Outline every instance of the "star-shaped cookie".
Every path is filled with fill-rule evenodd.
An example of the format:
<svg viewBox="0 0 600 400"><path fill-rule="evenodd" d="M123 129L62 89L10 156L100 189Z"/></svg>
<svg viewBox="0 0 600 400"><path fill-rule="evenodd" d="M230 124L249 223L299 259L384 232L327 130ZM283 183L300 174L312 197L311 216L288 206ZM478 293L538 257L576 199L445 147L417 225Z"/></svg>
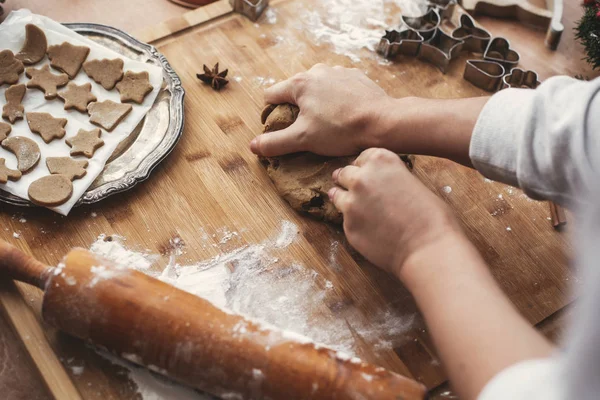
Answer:
<svg viewBox="0 0 600 400"><path fill-rule="evenodd" d="M88 165L88 161L82 160L76 160L70 157L48 157L46 160L47 167L51 174L59 174L65 176L72 181L75 179L79 179L84 177L87 173L86 169Z"/></svg>
<svg viewBox="0 0 600 400"><path fill-rule="evenodd" d="M55 118L49 113L30 112L25 115L31 132L39 134L41 136L45 143L49 143L55 139L60 139L64 137L66 132L64 128L68 121L63 118Z"/></svg>
<svg viewBox="0 0 600 400"><path fill-rule="evenodd" d="M5 160L4 158L0 158L0 184L5 184L8 180L15 181L19 180L21 178L22 174L21 172L17 170L13 170L5 166Z"/></svg>
<svg viewBox="0 0 600 400"><path fill-rule="evenodd" d="M77 156L81 155L92 158L96 150L104 145L103 139L100 139L101 133L100 129L97 128L90 131L88 131L81 129L78 131L77 135L66 140L67 145L72 146L71 156Z"/></svg>
<svg viewBox="0 0 600 400"><path fill-rule="evenodd" d="M40 70L32 67L26 69L26 74L30 79L26 86L29 88L36 88L42 90L44 93L44 97L49 100L57 97L57 88L64 86L69 82L69 78L65 73L55 74L50 71L50 66L46 64Z"/></svg>
<svg viewBox="0 0 600 400"><path fill-rule="evenodd" d="M84 72L97 83L107 90L112 90L115 86L123 77L123 69L124 63L122 59L116 58L118 59L111 59L93 60L85 62L83 65Z"/></svg>
<svg viewBox="0 0 600 400"><path fill-rule="evenodd" d="M153 87L149 81L149 75L147 71L136 73L128 70L121 81L115 86L120 93L121 102L125 102L132 101L138 104L142 103L146 95L152 91Z"/></svg>
<svg viewBox="0 0 600 400"><path fill-rule="evenodd" d="M67 86L66 90L58 93L58 96L65 101L64 110L74 109L73 108L83 113L87 112L87 105L91 102L97 100L96 96L91 93L91 84L87 83L80 85L70 82Z"/></svg>
<svg viewBox="0 0 600 400"><path fill-rule="evenodd" d="M106 100L102 102L94 102L89 104L87 108L91 123L102 127L110 132L123 120L132 109L132 105L128 104L117 103L110 100Z"/></svg>
<svg viewBox="0 0 600 400"><path fill-rule="evenodd" d="M1 142L8 137L8 136L12 130L12 126L7 123L3 122L0 121L0 142Z"/></svg>
<svg viewBox="0 0 600 400"><path fill-rule="evenodd" d="M67 74L72 80L76 76L89 53L90 49L84 46L76 46L64 41L62 44L58 45L49 46L47 52L47 53L51 66Z"/></svg>

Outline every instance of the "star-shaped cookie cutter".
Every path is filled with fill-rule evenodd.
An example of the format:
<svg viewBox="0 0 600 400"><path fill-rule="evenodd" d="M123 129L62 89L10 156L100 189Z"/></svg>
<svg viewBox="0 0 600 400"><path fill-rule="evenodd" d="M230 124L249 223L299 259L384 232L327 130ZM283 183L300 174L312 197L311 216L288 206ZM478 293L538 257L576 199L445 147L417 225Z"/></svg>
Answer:
<svg viewBox="0 0 600 400"><path fill-rule="evenodd" d="M501 89L510 88L525 88L536 89L540 84L537 73L535 71L529 70L526 71L522 69L518 68L513 68L509 74L505 75L502 79L502 85Z"/></svg>
<svg viewBox="0 0 600 400"><path fill-rule="evenodd" d="M439 14L442 20L451 18L454 12L454 10L458 2L457 0L429 0L428 6L432 8L437 8Z"/></svg>
<svg viewBox="0 0 600 400"><path fill-rule="evenodd" d="M499 63L493 61L477 60L467 60L464 72L463 78L479 88L490 92L494 92L498 90L502 83L505 72L504 67Z"/></svg>
<svg viewBox="0 0 600 400"><path fill-rule="evenodd" d="M491 40L491 35L487 30L477 27L474 20L467 14L461 14L459 21L459 26L450 33L453 38L465 41L463 49L475 53L484 53Z"/></svg>
<svg viewBox="0 0 600 400"><path fill-rule="evenodd" d="M417 56L424 39L419 32L409 28L408 29L401 31L394 30L386 31L386 33L381 39L377 48L377 52L390 60L400 54L408 56Z"/></svg>
<svg viewBox="0 0 600 400"><path fill-rule="evenodd" d="M437 29L431 39L423 43L419 53L418 58L428 62L434 65L440 69L442 73L445 73L450 62L454 58L460 53L464 44L464 41L455 39L445 33L441 30Z"/></svg>
<svg viewBox="0 0 600 400"><path fill-rule="evenodd" d="M484 53L483 58L488 61L494 61L502 64L507 71L509 71L518 65L520 58L519 53L510 48L510 43L507 39L500 37L496 37L490 41Z"/></svg>
<svg viewBox="0 0 600 400"><path fill-rule="evenodd" d="M268 5L270 0L229 0L229 2L235 12L241 13L252 21L256 21L261 15Z"/></svg>
<svg viewBox="0 0 600 400"><path fill-rule="evenodd" d="M441 22L441 18L439 13L436 8L430 8L426 14L416 17L402 16L402 19L405 25L412 29L416 31L426 40L431 39L439 27Z"/></svg>

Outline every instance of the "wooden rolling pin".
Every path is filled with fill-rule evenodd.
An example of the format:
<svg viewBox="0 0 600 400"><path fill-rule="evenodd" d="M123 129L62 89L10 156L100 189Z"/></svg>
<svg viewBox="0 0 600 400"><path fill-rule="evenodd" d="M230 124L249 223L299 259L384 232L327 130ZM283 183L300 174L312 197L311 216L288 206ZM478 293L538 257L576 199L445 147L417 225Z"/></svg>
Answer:
<svg viewBox="0 0 600 400"><path fill-rule="evenodd" d="M44 320L54 327L187 385L218 396L248 399L335 399L420 400L426 398L426 389L420 383L312 343L300 337L219 309L207 301L132 269L117 268L108 261L82 249L73 249L58 267L48 267L5 242L0 241L0 275L35 285L44 291L42 313Z"/></svg>

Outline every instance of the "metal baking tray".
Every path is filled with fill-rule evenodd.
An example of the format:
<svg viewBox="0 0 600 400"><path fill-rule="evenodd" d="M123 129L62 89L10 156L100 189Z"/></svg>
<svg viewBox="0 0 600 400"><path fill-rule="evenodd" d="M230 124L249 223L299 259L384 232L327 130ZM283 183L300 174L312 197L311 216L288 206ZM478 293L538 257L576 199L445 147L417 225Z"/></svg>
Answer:
<svg viewBox="0 0 600 400"><path fill-rule="evenodd" d="M152 107L127 139L121 142L107 162L104 169L74 206L96 203L112 195L129 190L139 183L149 178L152 171L174 148L183 133L184 123L184 91L181 81L164 56L157 51L155 47L141 42L124 32L115 28L99 24L81 23L66 23L65 26L90 39L127 57L161 67L163 71L163 85ZM0 190L0 202L27 207L36 206L29 201Z"/></svg>

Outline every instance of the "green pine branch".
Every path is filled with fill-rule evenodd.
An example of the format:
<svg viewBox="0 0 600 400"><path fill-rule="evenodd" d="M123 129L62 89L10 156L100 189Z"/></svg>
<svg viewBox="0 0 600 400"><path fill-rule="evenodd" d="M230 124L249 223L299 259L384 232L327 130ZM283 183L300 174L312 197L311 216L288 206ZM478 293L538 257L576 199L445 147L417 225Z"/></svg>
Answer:
<svg viewBox="0 0 600 400"><path fill-rule="evenodd" d="M585 49L587 55L584 59L595 69L600 68L600 18L595 16L599 9L594 6L586 6L584 14L575 27L576 35L575 37L580 40Z"/></svg>

